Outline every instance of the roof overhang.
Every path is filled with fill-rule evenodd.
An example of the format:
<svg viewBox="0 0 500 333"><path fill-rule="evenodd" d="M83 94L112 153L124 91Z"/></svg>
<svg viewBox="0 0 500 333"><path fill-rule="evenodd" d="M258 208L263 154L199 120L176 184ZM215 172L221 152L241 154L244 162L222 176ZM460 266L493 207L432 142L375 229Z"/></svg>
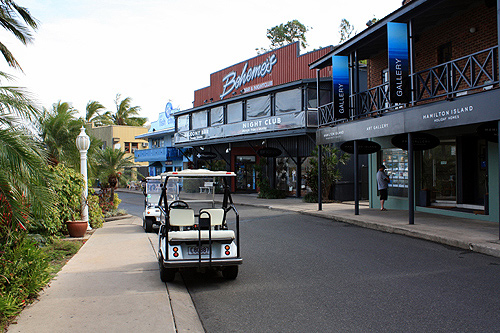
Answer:
<svg viewBox="0 0 500 333"><path fill-rule="evenodd" d="M146 139L158 137L162 137L166 134L173 133L175 133L175 128L172 127L172 128L165 129L157 131L149 132L139 135L134 138L138 139Z"/></svg>
<svg viewBox="0 0 500 333"><path fill-rule="evenodd" d="M432 28L432 26L469 7L480 3L479 1L467 0L413 0L380 20L337 47L331 52L320 58L309 65L309 69L320 69L331 66L331 57L335 55L349 55L355 52L358 60L368 59L371 56L387 50L387 31L386 27L388 22L396 22L407 23L413 20L412 25L412 32L414 37L418 37L421 32Z"/></svg>

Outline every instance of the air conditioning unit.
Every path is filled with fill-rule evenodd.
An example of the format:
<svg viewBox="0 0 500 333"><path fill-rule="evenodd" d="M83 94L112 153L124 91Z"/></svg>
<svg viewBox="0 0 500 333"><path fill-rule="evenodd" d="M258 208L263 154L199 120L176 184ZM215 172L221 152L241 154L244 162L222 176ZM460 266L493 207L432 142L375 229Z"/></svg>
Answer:
<svg viewBox="0 0 500 333"><path fill-rule="evenodd" d="M139 148L132 148L132 153L133 153Z"/></svg>
<svg viewBox="0 0 500 333"><path fill-rule="evenodd" d="M142 143L142 147L145 147L143 148L148 147L148 143L147 142L144 142Z"/></svg>

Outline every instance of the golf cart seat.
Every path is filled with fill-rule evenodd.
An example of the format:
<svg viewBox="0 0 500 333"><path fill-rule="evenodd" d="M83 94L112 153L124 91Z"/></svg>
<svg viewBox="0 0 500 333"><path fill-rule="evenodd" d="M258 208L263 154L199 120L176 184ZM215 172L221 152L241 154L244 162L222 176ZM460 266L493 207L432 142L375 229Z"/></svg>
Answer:
<svg viewBox="0 0 500 333"><path fill-rule="evenodd" d="M195 217L194 210L192 209L171 209L169 212L169 224L170 226L179 227L193 227L195 224Z"/></svg>
<svg viewBox="0 0 500 333"><path fill-rule="evenodd" d="M208 241L210 236L211 236L212 241L231 241L235 239L235 234L233 230L214 230L214 227L220 227L223 223L225 214L223 209L219 208L214 208L210 209L200 209L200 216L210 216L210 220L211 230L201 230L201 241ZM170 226L191 227L195 225L194 211L191 209L174 209L170 211ZM192 241L199 240L200 236L200 230L182 230L180 231L172 231L168 233L168 241Z"/></svg>
<svg viewBox="0 0 500 333"><path fill-rule="evenodd" d="M190 230L188 231L173 231L168 233L168 241L178 241L182 242L189 241L199 241L200 231L196 230ZM233 230L211 230L211 237L212 241L231 241L235 239L235 234ZM201 241L209 241L209 230L201 230Z"/></svg>

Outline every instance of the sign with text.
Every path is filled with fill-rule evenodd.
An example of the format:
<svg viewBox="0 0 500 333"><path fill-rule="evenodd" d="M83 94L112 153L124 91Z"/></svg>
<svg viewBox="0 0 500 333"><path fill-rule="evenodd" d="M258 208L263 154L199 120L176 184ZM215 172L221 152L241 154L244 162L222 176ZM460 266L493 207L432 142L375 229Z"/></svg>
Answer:
<svg viewBox="0 0 500 333"><path fill-rule="evenodd" d="M332 56L332 68L333 90L334 112L334 116L335 120L342 119L347 119L349 116L349 75L348 56Z"/></svg>
<svg viewBox="0 0 500 333"><path fill-rule="evenodd" d="M242 135L260 134L260 133L293 129L306 127L305 122L305 111L301 111L277 116L265 117L231 124L227 124L215 126L195 130L175 132L174 139L175 144L180 144L188 142L204 140L217 139Z"/></svg>
<svg viewBox="0 0 500 333"><path fill-rule="evenodd" d="M388 22L387 25L388 47L388 61L390 88L390 101L393 103L407 103L410 101L409 90L409 68L408 53L409 47L408 40L407 23Z"/></svg>

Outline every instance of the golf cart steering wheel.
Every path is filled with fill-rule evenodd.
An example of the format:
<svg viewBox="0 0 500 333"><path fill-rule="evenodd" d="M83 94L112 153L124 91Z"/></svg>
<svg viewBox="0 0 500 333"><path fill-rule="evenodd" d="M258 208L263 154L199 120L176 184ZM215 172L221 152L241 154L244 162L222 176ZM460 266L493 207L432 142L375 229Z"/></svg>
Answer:
<svg viewBox="0 0 500 333"><path fill-rule="evenodd" d="M189 208L189 206L185 201L177 200L169 204L169 210L172 209L185 209Z"/></svg>

